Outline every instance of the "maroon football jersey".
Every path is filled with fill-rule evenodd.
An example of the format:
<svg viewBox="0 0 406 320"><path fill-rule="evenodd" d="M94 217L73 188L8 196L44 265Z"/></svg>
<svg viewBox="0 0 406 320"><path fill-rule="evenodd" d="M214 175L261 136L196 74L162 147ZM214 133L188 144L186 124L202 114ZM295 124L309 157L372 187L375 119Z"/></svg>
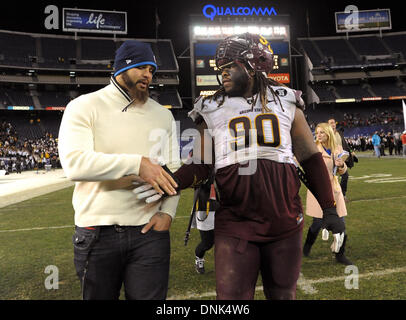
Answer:
<svg viewBox="0 0 406 320"><path fill-rule="evenodd" d="M215 233L222 234L235 237L249 241L270 241L288 237L303 227L303 212L301 200L299 195L300 183L294 164L279 163L271 160L258 159L256 165L255 173L248 175L242 175L238 173L245 165L236 164L219 169L216 173L216 182L219 192L220 208L216 211L215 222Z"/></svg>

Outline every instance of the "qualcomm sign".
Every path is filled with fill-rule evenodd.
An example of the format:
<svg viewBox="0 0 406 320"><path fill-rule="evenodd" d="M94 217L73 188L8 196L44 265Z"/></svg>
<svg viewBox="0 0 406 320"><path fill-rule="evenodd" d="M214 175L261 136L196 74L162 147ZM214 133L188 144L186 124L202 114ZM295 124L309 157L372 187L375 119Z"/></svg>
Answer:
<svg viewBox="0 0 406 320"><path fill-rule="evenodd" d="M212 20L217 16L235 15L238 16L251 16L255 15L257 16L261 15L263 16L267 15L269 16L274 15L278 15L273 7L269 8L242 7L216 7L210 4L203 7L203 15L208 18Z"/></svg>

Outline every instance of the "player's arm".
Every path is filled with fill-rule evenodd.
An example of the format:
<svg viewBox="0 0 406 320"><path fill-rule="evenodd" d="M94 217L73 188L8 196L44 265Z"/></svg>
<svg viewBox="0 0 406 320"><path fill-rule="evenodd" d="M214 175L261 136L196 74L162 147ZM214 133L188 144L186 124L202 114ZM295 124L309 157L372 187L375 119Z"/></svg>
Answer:
<svg viewBox="0 0 406 320"><path fill-rule="evenodd" d="M180 169L175 172L175 176L179 182L180 189L184 189L190 187L198 185L208 179L213 169L213 144L207 140L212 138L207 133L208 126L203 119L199 118L196 122L196 127L199 133L198 137L195 140L193 148L193 155L191 161L182 165Z"/></svg>
<svg viewBox="0 0 406 320"><path fill-rule="evenodd" d="M171 173L178 186L177 190L181 190L190 187L198 186L209 178L214 166L210 163L204 162L205 159L208 159L207 154L213 155L212 143L206 143L206 139L208 138L207 131L207 124L201 119L203 121L198 121L196 125L199 134L195 139L193 150L193 155L192 159L180 167L175 173ZM147 184L133 190L138 199L146 199L147 204L158 200L161 198L161 194L159 194ZM169 196L166 192L163 196ZM209 159L213 159L212 155Z"/></svg>
<svg viewBox="0 0 406 320"><path fill-rule="evenodd" d="M323 224L326 229L330 230L334 233L341 233L345 231L344 223L339 218L336 211L334 196L327 168L321 154L318 149L314 141L313 136L305 118L303 111L296 107L295 116L291 130L291 134L294 154L304 171L308 183L308 187L319 203L323 211Z"/></svg>

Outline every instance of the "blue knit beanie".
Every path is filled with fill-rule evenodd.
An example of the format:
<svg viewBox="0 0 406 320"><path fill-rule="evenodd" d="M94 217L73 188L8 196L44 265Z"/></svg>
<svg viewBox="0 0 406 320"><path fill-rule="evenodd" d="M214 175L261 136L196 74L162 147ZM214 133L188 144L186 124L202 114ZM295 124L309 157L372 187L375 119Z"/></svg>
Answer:
<svg viewBox="0 0 406 320"><path fill-rule="evenodd" d="M145 65L150 65L155 68L154 73L156 72L157 68L156 60L152 50L150 44L142 42L135 40L127 40L117 49L115 57L114 66L114 77L123 72L129 69L140 66Z"/></svg>

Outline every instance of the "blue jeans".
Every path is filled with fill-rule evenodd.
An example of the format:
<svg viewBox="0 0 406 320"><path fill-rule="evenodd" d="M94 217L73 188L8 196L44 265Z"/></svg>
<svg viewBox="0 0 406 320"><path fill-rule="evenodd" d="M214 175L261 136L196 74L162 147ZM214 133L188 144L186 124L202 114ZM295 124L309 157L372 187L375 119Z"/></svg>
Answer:
<svg viewBox="0 0 406 320"><path fill-rule="evenodd" d="M375 155L379 158L381 156L380 151L380 146L378 145L376 146L374 146Z"/></svg>
<svg viewBox="0 0 406 320"><path fill-rule="evenodd" d="M170 242L169 231L156 231L151 229L145 234L140 233L143 226L130 227L126 226L98 226L90 228L76 227L73 237L74 253L74 262L77 274L81 282L83 300L115 300L119 299L121 287L124 283L126 300L165 300L168 288L170 253Z"/></svg>

